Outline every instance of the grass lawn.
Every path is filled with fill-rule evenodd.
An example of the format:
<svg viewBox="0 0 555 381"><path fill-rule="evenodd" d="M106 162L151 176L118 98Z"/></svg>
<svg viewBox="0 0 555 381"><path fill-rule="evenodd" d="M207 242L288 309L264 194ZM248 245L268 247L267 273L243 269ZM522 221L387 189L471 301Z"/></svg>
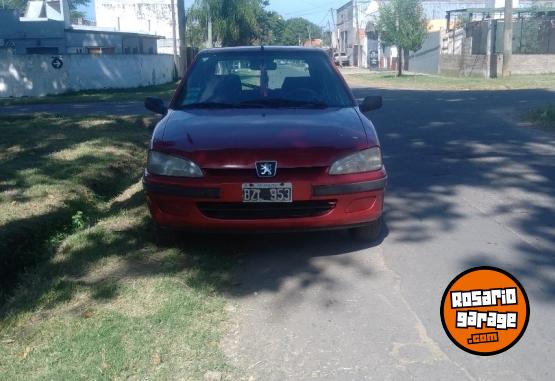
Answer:
<svg viewBox="0 0 555 381"><path fill-rule="evenodd" d="M486 79L479 77L456 77L437 75L424 75L406 74L400 77L396 77L394 73L389 72L385 73L362 73L344 74L344 76L351 84L382 88L410 89L419 90L502 90L521 89L544 88L555 88L555 74L537 75L515 75L509 78Z"/></svg>
<svg viewBox="0 0 555 381"><path fill-rule="evenodd" d="M168 247L157 247L151 228L140 181L149 135L149 120L136 117L106 118L63 118L50 115L35 115L22 117L0 117L0 246L0 380L64 379L173 379L202 380L207 371L220 371L229 379L235 379L237 371L228 365L219 345L226 316L222 292L228 285L233 260L224 245L215 253L202 242L193 240Z"/></svg>
<svg viewBox="0 0 555 381"><path fill-rule="evenodd" d="M90 102L113 101L143 101L147 96L160 97L166 101L170 100L178 84L173 81L167 84L134 88L122 89L113 89L91 90L64 93L59 95L52 95L40 97L4 98L0 98L0 106L53 103L69 103Z"/></svg>

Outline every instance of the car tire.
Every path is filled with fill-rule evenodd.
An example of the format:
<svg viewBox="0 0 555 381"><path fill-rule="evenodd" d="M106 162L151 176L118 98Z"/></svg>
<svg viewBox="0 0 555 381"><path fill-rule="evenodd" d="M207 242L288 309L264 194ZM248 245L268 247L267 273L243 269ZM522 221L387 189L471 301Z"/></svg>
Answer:
<svg viewBox="0 0 555 381"><path fill-rule="evenodd" d="M350 233L353 238L358 241L365 242L371 242L376 241L379 237L381 233L382 225L382 218L380 217L379 219L366 224L362 226L350 229Z"/></svg>

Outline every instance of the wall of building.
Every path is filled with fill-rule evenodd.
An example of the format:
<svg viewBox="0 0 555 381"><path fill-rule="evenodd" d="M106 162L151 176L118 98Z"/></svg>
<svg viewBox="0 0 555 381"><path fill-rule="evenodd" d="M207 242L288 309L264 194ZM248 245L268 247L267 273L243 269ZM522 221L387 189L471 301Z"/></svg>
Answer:
<svg viewBox="0 0 555 381"><path fill-rule="evenodd" d="M96 25L100 27L106 27L113 28L120 31L147 33L165 37L166 40L160 40L158 44L158 52L169 54L173 52L173 47L172 32L173 28L172 21L172 9L170 0L95 0ZM177 3L175 0L174 7L176 22L178 24L177 13ZM179 40L176 45L179 46Z"/></svg>
<svg viewBox="0 0 555 381"><path fill-rule="evenodd" d="M441 47L441 36L439 31L435 32L429 33L422 45L422 48L416 52L410 52L409 57L409 71L419 73L434 74L438 74L439 70L439 59Z"/></svg>
<svg viewBox="0 0 555 381"><path fill-rule="evenodd" d="M141 35L134 33L127 33L89 28L84 29L79 27L65 28L64 21L58 21L42 19L33 21L21 21L16 11L0 9L0 44L0 48L9 46L18 54L61 54L88 53L88 48L104 48L112 53L119 54L157 54L157 35Z"/></svg>
<svg viewBox="0 0 555 381"><path fill-rule="evenodd" d="M41 96L81 90L115 88L129 88L167 83L174 79L174 64L172 55L69 55L63 56L63 67L56 69L52 64L52 55L11 55L8 50L0 50L0 97Z"/></svg>
<svg viewBox="0 0 555 381"><path fill-rule="evenodd" d="M38 22L20 22L19 16L17 12L9 9L0 9L0 38L3 42L0 46L6 46L8 43L14 47L16 54L27 54L27 48L48 47L57 49L59 53L65 53L64 21L60 21L46 20Z"/></svg>
<svg viewBox="0 0 555 381"><path fill-rule="evenodd" d="M485 76L488 69L488 56L484 55L459 55L443 54L439 56L439 73L444 74L458 76Z"/></svg>
<svg viewBox="0 0 555 381"><path fill-rule="evenodd" d="M352 61L352 53L354 41L354 34L355 36L354 26L353 9L351 1L337 10L336 22L337 28L338 48L338 52L347 54Z"/></svg>
<svg viewBox="0 0 555 381"><path fill-rule="evenodd" d="M449 75L464 76L481 76L485 77L489 70L488 55L440 55L439 65L440 73ZM555 73L555 54L531 55L513 54L512 59L512 74L516 75L533 74L544 74ZM497 77L501 76L503 61L502 55L492 55L492 72L497 73Z"/></svg>
<svg viewBox="0 0 555 381"><path fill-rule="evenodd" d="M555 54L538 54L534 55L522 54L513 54L512 59L512 74L542 74L555 73ZM503 60L502 55L499 55L498 72L500 76Z"/></svg>
<svg viewBox="0 0 555 381"><path fill-rule="evenodd" d="M122 54L122 40L123 36L120 34L105 32L79 31L72 31L67 33L67 45L68 49L72 48L95 47L107 47L114 48L114 53L118 54Z"/></svg>

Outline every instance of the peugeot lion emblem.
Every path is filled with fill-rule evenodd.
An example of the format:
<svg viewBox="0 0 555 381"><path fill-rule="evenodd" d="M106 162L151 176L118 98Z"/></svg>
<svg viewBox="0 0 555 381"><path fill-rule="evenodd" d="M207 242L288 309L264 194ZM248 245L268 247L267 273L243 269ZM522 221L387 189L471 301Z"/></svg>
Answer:
<svg viewBox="0 0 555 381"><path fill-rule="evenodd" d="M277 161L262 161L260 162L256 162L256 170L258 177L273 177L276 175L277 165Z"/></svg>

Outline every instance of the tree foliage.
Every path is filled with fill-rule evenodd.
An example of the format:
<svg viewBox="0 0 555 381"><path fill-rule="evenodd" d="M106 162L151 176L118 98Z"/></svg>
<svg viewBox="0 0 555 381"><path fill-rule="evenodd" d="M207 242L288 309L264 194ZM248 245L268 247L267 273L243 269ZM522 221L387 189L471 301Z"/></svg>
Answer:
<svg viewBox="0 0 555 381"><path fill-rule="evenodd" d="M27 1L28 0L5 0L4 4L6 9L12 9L17 10L20 14L24 12L26 7Z"/></svg>
<svg viewBox="0 0 555 381"><path fill-rule="evenodd" d="M310 38L322 38L322 31L320 27L313 23L303 18L293 18L286 20L284 28L283 33L280 40L280 45L298 45L299 39L303 42L309 38L309 30L310 32Z"/></svg>
<svg viewBox="0 0 555 381"><path fill-rule="evenodd" d="M285 29L286 22L280 14L274 11L268 11L261 9L257 16L257 23L256 42L257 44L272 45L281 44L282 37Z"/></svg>
<svg viewBox="0 0 555 381"><path fill-rule="evenodd" d="M231 46L257 44L272 45L298 45L299 38L303 41L309 38L309 30L312 38L322 38L322 29L304 18L296 18L285 20L278 12L265 10L269 2L264 0L196 0L188 11L187 20L187 37L189 45L199 47L204 46L207 39L207 33L209 18L212 22L212 46Z"/></svg>
<svg viewBox="0 0 555 381"><path fill-rule="evenodd" d="M262 11L267 2L262 0L196 0L189 10L188 19L189 32L191 36L191 43L199 42L207 37L208 22L211 21L212 25L212 43L216 45L226 46L243 45L247 45L256 39L258 29L257 18Z"/></svg>
<svg viewBox="0 0 555 381"><path fill-rule="evenodd" d="M425 20L423 8L420 0L392 0L389 2L380 4L379 18L377 25L381 41L388 46L396 46L399 51L398 74L402 75L402 61L403 51L415 51L420 49L427 33L427 21Z"/></svg>

